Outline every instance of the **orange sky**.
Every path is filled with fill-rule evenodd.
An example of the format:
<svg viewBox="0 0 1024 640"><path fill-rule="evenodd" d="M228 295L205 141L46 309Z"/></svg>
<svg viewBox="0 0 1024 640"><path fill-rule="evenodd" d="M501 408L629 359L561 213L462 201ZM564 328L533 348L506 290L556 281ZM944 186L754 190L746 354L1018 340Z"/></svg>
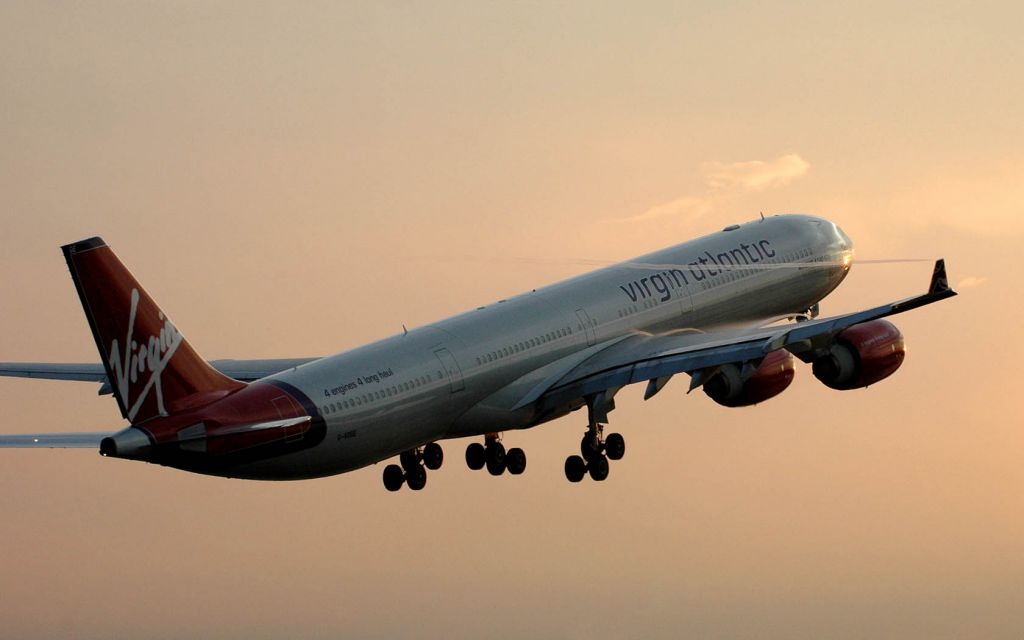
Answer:
<svg viewBox="0 0 1024 640"><path fill-rule="evenodd" d="M577 445L583 426L578 415L504 439L530 457L525 476L496 478L471 472L461 463L465 440L446 444L447 463L421 494L384 492L379 466L315 482L263 483L208 478L79 451L0 451L0 616L10 637L414 637L1019 638L1024 632L1024 442L1016 397L1024 319L1019 272L1024 226L1024 66L1020 3L862 3L855 9L749 3L501 5L380 3L108 3L88 4L6 3L0 7L0 301L0 360L96 361L94 346L58 248L97 233L111 244L199 351L211 359L319 355L338 351L593 268L765 214L800 210L831 218L853 236L859 259L945 258L961 297L897 318L911 349L902 371L871 389L845 393L825 389L804 366L786 394L753 409L725 410L676 381L649 403L638 386L621 393L611 423L626 436L628 452L604 483L567 484L561 464ZM122 426L115 404L90 385L0 379L1 432L103 430ZM930 264L856 265L846 283L821 306L827 315L916 294L927 284Z"/></svg>

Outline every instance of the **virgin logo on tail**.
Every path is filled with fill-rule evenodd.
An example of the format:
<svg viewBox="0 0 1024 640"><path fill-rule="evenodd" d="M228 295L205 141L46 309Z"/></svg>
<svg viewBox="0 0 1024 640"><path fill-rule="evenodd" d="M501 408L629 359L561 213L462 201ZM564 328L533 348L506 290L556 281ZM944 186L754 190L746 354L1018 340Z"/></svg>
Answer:
<svg viewBox="0 0 1024 640"><path fill-rule="evenodd" d="M131 294L131 305L123 356L122 348L117 339L112 340L109 357L110 370L114 373L116 388L126 410L128 420L133 422L135 416L141 408L151 389L155 389L158 413L166 416L160 377L183 339L170 320L165 318L162 312L158 312L158 317L163 323L158 335L150 335L147 339L135 340L133 336L140 296L137 288L133 288ZM138 393L134 403L130 402L133 390ZM138 389L140 381L143 386ZM148 377L142 377L148 373Z"/></svg>

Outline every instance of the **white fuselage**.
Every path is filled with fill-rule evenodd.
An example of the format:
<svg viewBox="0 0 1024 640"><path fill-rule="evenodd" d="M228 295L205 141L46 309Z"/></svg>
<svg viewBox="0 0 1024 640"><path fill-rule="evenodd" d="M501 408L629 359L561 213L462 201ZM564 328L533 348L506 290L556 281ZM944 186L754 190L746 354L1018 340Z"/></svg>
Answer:
<svg viewBox="0 0 1024 640"><path fill-rule="evenodd" d="M334 474L362 467L431 441L531 427L575 409L579 404L541 415L530 406L512 410L528 391L554 372L574 364L623 337L640 332L659 333L681 329L706 330L727 326L752 324L804 312L833 290L845 276L853 245L837 226L825 219L788 214L751 222L536 290L271 376L298 388L314 401L327 426L327 435L319 445L301 452L253 463L247 472L283 477L310 477Z"/></svg>

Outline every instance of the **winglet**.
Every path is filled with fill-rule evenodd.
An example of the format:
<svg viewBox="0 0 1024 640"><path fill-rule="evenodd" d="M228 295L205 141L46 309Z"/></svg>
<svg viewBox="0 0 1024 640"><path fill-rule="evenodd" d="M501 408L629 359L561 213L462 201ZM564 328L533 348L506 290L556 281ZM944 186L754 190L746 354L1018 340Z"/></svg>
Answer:
<svg viewBox="0 0 1024 640"><path fill-rule="evenodd" d="M938 259L935 264L928 292L930 294L944 293L951 290L949 285L945 266L944 259Z"/></svg>

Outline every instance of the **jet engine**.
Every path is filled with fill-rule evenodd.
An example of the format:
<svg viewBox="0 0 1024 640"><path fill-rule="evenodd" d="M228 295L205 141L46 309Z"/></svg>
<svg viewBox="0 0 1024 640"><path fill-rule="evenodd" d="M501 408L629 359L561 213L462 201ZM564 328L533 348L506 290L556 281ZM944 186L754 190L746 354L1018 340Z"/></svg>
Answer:
<svg viewBox="0 0 1024 640"><path fill-rule="evenodd" d="M754 405L776 396L787 388L793 380L795 373L794 357L788 351L781 349L768 354L750 377L743 381L741 365L731 364L723 365L703 386L704 392L718 404L729 407L737 407Z"/></svg>
<svg viewBox="0 0 1024 640"><path fill-rule="evenodd" d="M888 321L880 319L853 326L839 333L826 354L814 360L812 369L815 376L828 387L839 390L847 390L866 387L891 375L903 364L906 351L904 338L898 328Z"/></svg>

